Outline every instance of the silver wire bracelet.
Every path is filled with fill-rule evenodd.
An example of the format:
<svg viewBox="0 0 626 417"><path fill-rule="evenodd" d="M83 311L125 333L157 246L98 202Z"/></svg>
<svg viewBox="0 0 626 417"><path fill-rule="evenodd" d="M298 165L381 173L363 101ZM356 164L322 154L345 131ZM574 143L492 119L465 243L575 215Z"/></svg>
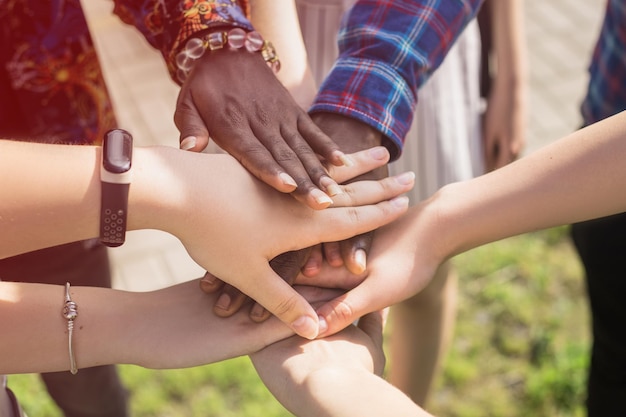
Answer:
<svg viewBox="0 0 626 417"><path fill-rule="evenodd" d="M78 371L78 370L73 349L73 335L74 321L78 316L78 308L77 304L71 300L69 289L70 291L70 283L66 281L65 292L65 301L64 306L62 312L63 317L67 319L68 339L69 352L70 366L70 372L75 375Z"/></svg>

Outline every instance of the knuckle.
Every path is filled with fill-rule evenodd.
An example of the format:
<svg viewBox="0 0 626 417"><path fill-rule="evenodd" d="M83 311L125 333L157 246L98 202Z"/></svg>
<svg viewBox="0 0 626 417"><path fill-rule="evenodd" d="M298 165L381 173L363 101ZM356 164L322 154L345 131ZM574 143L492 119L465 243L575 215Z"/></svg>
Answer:
<svg viewBox="0 0 626 417"><path fill-rule="evenodd" d="M296 309L297 305L299 304L300 298L296 293L294 293L285 298L284 298L274 305L272 309L274 314L281 317Z"/></svg>
<svg viewBox="0 0 626 417"><path fill-rule="evenodd" d="M273 147L273 154L276 161L280 163L286 163L284 162L293 163L297 158L296 153L290 147L285 145L281 138L273 137L271 140Z"/></svg>
<svg viewBox="0 0 626 417"><path fill-rule="evenodd" d="M354 207L348 207L347 210L347 215L349 219L349 221L353 223L351 224L357 225L361 223L361 219L360 212Z"/></svg>
<svg viewBox="0 0 626 417"><path fill-rule="evenodd" d="M342 324L341 325L352 322L354 319L354 310L349 304L342 300L337 302L332 308L332 315L333 319L332 321L338 325Z"/></svg>

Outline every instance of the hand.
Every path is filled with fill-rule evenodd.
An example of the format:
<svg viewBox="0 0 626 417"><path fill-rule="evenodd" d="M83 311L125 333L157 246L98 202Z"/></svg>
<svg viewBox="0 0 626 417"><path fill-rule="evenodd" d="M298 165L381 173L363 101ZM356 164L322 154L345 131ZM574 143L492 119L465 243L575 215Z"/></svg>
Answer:
<svg viewBox="0 0 626 417"><path fill-rule="evenodd" d="M373 239L373 232L368 232L345 241L339 242L327 242L312 251L307 262L303 268L306 275L313 276L318 272L322 263L325 259L330 265L339 267L345 265L348 270L356 274L360 274L365 270L367 255ZM369 126L355 119L337 114L329 113L316 113L312 115L313 121L329 136L335 140L346 152L355 152L375 146L381 145L383 139L381 133ZM388 170L386 165L363 174L350 181L354 181L366 179L371 180L378 180L388 176Z"/></svg>
<svg viewBox="0 0 626 417"><path fill-rule="evenodd" d="M261 378L271 392L290 412L301 417L337 417L350 416L377 417L383 415L422 417L432 417L410 400L407 396L380 377L384 366L384 356L382 348L382 334L385 312L377 311L361 318L357 326L351 325L337 335L308 342L296 336L280 341L250 356L252 361Z"/></svg>
<svg viewBox="0 0 626 417"><path fill-rule="evenodd" d="M194 260L212 274L219 277L251 297L290 326L298 334L311 338L317 335L318 318L311 306L271 269L269 262L281 253L308 247L320 242L341 239L375 228L395 219L407 209L407 201L404 197L366 207L353 207L394 197L409 190L413 184L413 174L409 173L405 176L388 178L379 182L363 181L342 186L344 191L333 198L335 206L318 212L300 204L288 195L278 193L254 179L233 159L226 155L211 155L211 164L206 163L208 155L180 152L180 156L186 162L176 165L184 167L190 179L189 195L181 202L171 202L187 208L180 218L171 219L169 232L179 237ZM352 167L330 167L329 172L343 181L387 162L389 155L383 147L351 155L357 163ZM216 177L225 178L208 192L199 191L198 182ZM188 212L188 207L207 208L200 216ZM162 186L158 178L155 182Z"/></svg>
<svg viewBox="0 0 626 417"><path fill-rule="evenodd" d="M293 283L302 268L308 276L313 277L317 274L325 258L331 265L339 267L345 264L348 269L357 275L365 270L367 253L371 244L372 234L366 233L342 242L329 242L317 246L312 250L293 251L282 255L272 261L272 269L289 284ZM351 118L331 113L316 113L312 115L315 122L330 136L336 139L346 149L350 149L354 152L373 146L379 145L382 140L380 133L361 122ZM202 289L208 293L222 291L215 306L215 313L222 317L227 317L238 311L246 300L246 296L231 285L226 285L216 276L207 274L203 280ZM351 180L380 179L385 178L388 173L386 166L379 166ZM253 320L260 322L268 318L269 314L261 305L257 304L251 309L250 313ZM336 178L339 182L351 181L346 178Z"/></svg>
<svg viewBox="0 0 626 417"><path fill-rule="evenodd" d="M207 272L201 281L201 289L208 294L219 293L214 306L214 312L217 316L224 317L229 317L239 311L246 302L250 300L246 295L230 284L226 284L221 280L215 276ZM307 260L312 248L295 251L286 252L280 255L270 261L270 267L286 282L292 286L303 264ZM250 318L254 321L259 323L268 319L271 315L260 303L254 303L250 310Z"/></svg>
<svg viewBox="0 0 626 417"><path fill-rule="evenodd" d="M130 293L123 298L133 310L136 318L133 322L138 328L135 332L126 331L127 336L120 343L120 352L124 352L124 362L155 369L178 368L208 364L256 352L275 342L293 336L293 331L274 317L260 324L251 321L246 313L241 312L226 319L219 318L210 310L216 295L207 295L198 290L198 279L148 293ZM337 291L316 289L311 287L294 287L309 303L320 303L338 295ZM158 349L147 348L158 344Z"/></svg>
<svg viewBox="0 0 626 417"><path fill-rule="evenodd" d="M319 155L331 165L339 166L344 164L345 156L336 144L318 128L277 79L260 54L224 49L204 54L197 62L181 89L174 118L176 124L181 133L181 147L199 152L206 147L210 136L221 148L234 157L256 177L281 192L292 193L299 200L316 209L325 208L330 204L330 197L337 191L337 185L320 161Z"/></svg>
<svg viewBox="0 0 626 417"><path fill-rule="evenodd" d="M496 1L488 0L483 7L489 17L482 22L481 31L486 32L487 44L492 60L497 63L492 75L488 68L482 69L489 73L488 84L489 94L484 122L484 159L486 173L500 168L518 158L523 149L525 140L525 104L526 65L526 48L523 32L523 0Z"/></svg>
<svg viewBox="0 0 626 417"><path fill-rule="evenodd" d="M359 321L358 326L351 325L336 335L323 339L308 341L297 336L289 337L251 355L252 362L264 383L272 393L288 410L297 415L320 415L316 410L321 406L316 394L316 385L328 383L344 372L366 377L370 374L381 375L384 368L385 359L382 347L383 312L379 311L366 316ZM347 386L348 390L358 390L358 386ZM338 393L333 393L335 397L344 397Z"/></svg>
<svg viewBox="0 0 626 417"><path fill-rule="evenodd" d="M491 90L486 111L484 116L483 131L485 171L489 172L502 167L518 158L523 150L525 145L526 118L525 113L525 95L522 87L512 83L506 84L502 81L496 80Z"/></svg>
<svg viewBox="0 0 626 417"><path fill-rule="evenodd" d="M226 284L214 274L208 273L202 281L201 289L209 294L221 291L214 309L216 315L223 317L228 317L238 311L248 298L234 286ZM285 253L273 259L270 264L273 270L284 279L286 283L292 284L312 251L308 249ZM398 188L412 187L414 180L413 173L409 173L384 180L381 184L391 184L390 188ZM251 318L255 321L261 322L269 317L269 313L260 303L253 306L250 311ZM347 180L348 176L339 176L341 172L348 171L344 168L334 168L334 176L341 181ZM360 165L363 161L364 152L349 155ZM345 192L349 195L353 194L353 185L346 185ZM377 149L385 155L385 163L387 160L388 154L383 147ZM357 240L358 245L364 240ZM368 168L360 171L365 172ZM382 159L379 165L383 164ZM370 182L366 183L375 184Z"/></svg>
<svg viewBox="0 0 626 417"><path fill-rule="evenodd" d="M392 305L409 298L419 292L429 283L438 267L446 258L444 237L436 233L439 220L437 209L424 203L413 207L398 220L377 230L375 239L370 252L367 270L364 274L358 275L352 274L344 268L335 268L325 263L318 276L314 279L302 275L296 280L296 284L307 285L323 285L327 287L356 286L351 290L317 309L321 323L319 337L329 336L344 328L363 315ZM327 329L322 330L325 324Z"/></svg>

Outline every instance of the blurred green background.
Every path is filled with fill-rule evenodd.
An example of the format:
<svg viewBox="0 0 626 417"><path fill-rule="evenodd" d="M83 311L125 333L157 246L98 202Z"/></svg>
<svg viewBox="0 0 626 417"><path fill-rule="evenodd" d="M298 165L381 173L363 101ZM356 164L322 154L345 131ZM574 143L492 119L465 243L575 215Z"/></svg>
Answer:
<svg viewBox="0 0 626 417"><path fill-rule="evenodd" d="M511 238L482 247L457 257L454 261L459 273L459 305L454 339L427 410L438 416L449 417L583 416L589 345L589 316L581 265L571 245L568 228L562 227ZM185 370L152 371L133 366L120 366L121 374L131 393L132 416L137 417L253 416L276 417L291 416L273 398L259 380L247 357ZM34 417L61 417L60 413L49 399L36 374L10 376L9 383L22 403L28 415Z"/></svg>

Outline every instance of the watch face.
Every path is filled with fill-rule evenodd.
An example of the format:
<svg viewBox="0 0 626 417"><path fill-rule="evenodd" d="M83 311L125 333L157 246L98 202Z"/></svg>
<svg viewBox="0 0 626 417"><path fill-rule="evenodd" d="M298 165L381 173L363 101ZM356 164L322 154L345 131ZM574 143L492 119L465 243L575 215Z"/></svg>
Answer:
<svg viewBox="0 0 626 417"><path fill-rule="evenodd" d="M105 136L103 146L103 163L106 170L113 173L123 173L131 169L132 147L133 138L127 131L120 129L116 129L108 132Z"/></svg>

